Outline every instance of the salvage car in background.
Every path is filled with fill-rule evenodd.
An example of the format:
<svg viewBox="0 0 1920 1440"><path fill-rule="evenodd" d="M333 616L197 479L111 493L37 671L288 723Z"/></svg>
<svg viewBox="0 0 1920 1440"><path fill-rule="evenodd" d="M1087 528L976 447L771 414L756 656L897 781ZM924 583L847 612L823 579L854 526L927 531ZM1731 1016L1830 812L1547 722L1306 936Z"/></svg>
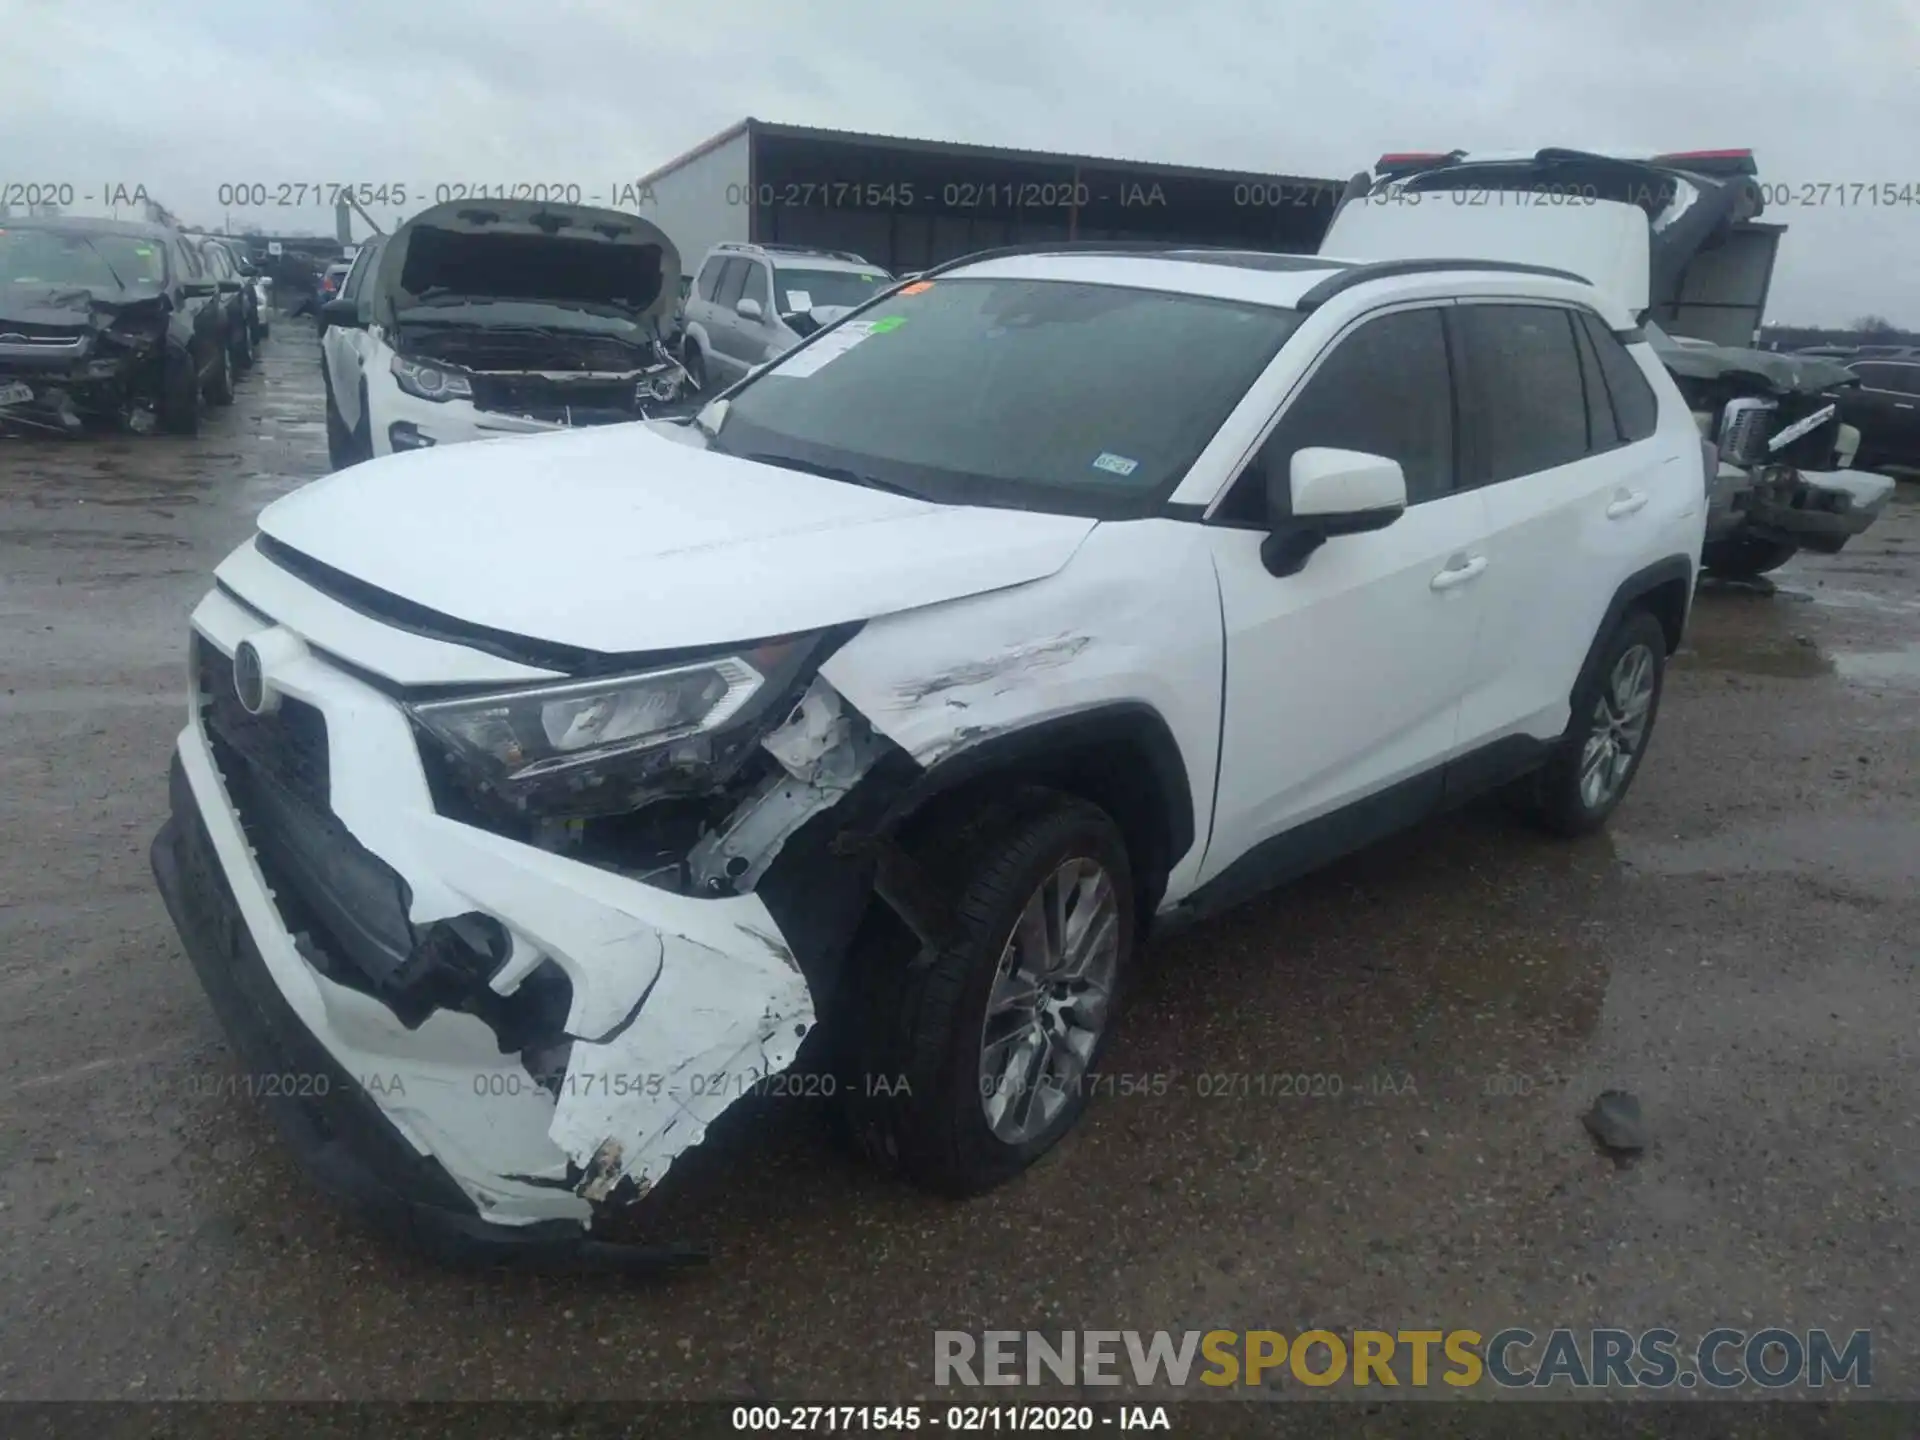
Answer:
<svg viewBox="0 0 1920 1440"><path fill-rule="evenodd" d="M0 222L0 427L69 434L98 426L192 434L198 429L202 400L231 404L233 392L224 300L193 242L171 228L149 223L73 218L35 218Z"/></svg>
<svg viewBox="0 0 1920 1440"><path fill-rule="evenodd" d="M708 252L686 304L684 362L696 389L721 389L793 347L801 339L846 314L894 282L892 275L853 253L782 245L722 242Z"/></svg>
<svg viewBox="0 0 1920 1440"><path fill-rule="evenodd" d="M679 252L658 228L630 214L595 208L505 200L449 202L417 214L391 236L378 236L363 247L338 296L321 308L329 458L335 468L394 451L507 435L638 420L678 398L687 373L664 346L679 293Z"/></svg>
<svg viewBox="0 0 1920 1440"><path fill-rule="evenodd" d="M189 236L189 241L197 246L208 273L215 282L225 318L227 344L232 366L236 373L251 368L254 358L253 337L257 324L256 301L251 287L243 276L232 252L219 239L203 236Z"/></svg>
<svg viewBox="0 0 1920 1440"><path fill-rule="evenodd" d="M1840 396L1842 416L1861 433L1858 464L1867 468L1883 465L1911 468L1920 467L1920 359L1891 359L1850 360L1847 367L1859 384Z"/></svg>
<svg viewBox="0 0 1920 1440"><path fill-rule="evenodd" d="M341 287L352 268L352 262L336 261L326 266L319 274L310 292L300 296L291 312L295 317L312 316L318 321L324 334L324 321L321 317L321 311L327 302L337 297Z"/></svg>
<svg viewBox="0 0 1920 1440"><path fill-rule="evenodd" d="M1849 467L1854 441L1840 419L1839 393L1854 383L1846 371L1826 361L1747 348L1757 326L1777 233L1751 224L1764 202L1750 151L1719 151L1632 160L1558 148L1477 159L1461 153L1388 155L1353 180L1321 246L1325 253L1389 259L1439 253L1530 263L1589 277L1644 323L1660 357L1689 401L1702 432L1719 446L1706 550L1707 567L1730 578L1749 578L1777 567L1801 549L1833 554L1873 523L1895 488L1892 480ZM1666 334L1664 327L1683 324L1717 327L1720 340ZM1726 304L1726 296L1753 296L1750 305Z"/></svg>

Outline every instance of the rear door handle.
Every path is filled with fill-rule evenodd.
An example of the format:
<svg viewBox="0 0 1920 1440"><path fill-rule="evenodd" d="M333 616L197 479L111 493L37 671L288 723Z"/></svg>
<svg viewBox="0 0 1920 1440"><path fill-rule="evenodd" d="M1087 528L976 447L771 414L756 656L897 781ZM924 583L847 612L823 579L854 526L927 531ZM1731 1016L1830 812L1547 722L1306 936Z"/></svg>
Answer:
<svg viewBox="0 0 1920 1440"><path fill-rule="evenodd" d="M1476 556L1457 565L1450 563L1448 567L1437 573L1430 582L1430 588L1435 591L1444 591L1466 583L1481 574L1486 568L1488 562L1484 556Z"/></svg>
<svg viewBox="0 0 1920 1440"><path fill-rule="evenodd" d="M1649 496L1646 491L1628 493L1616 499L1608 505L1605 513L1608 519L1621 519L1636 513L1648 503Z"/></svg>
<svg viewBox="0 0 1920 1440"><path fill-rule="evenodd" d="M1895 402L1894 408L1905 410L1911 410L1916 407L1911 403L1903 402Z"/></svg>

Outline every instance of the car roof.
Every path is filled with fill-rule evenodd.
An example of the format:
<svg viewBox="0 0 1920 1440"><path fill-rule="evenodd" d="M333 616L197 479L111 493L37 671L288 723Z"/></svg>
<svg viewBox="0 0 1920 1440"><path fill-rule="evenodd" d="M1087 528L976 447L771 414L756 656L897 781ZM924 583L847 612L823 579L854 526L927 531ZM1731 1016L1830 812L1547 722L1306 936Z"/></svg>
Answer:
<svg viewBox="0 0 1920 1440"><path fill-rule="evenodd" d="M817 271L833 271L870 274L887 273L884 267L874 263L850 261L836 256L787 251L761 252L758 258L766 259L776 268L801 268Z"/></svg>
<svg viewBox="0 0 1920 1440"><path fill-rule="evenodd" d="M140 238L170 238L179 233L171 227L152 222L119 220L102 217L58 216L26 216L0 220L0 229L38 229L76 234L114 234Z"/></svg>
<svg viewBox="0 0 1920 1440"><path fill-rule="evenodd" d="M930 277L959 276L999 279L1050 279L1158 290L1289 309L1311 308L1333 292L1408 278L1431 279L1453 272L1453 264L1442 260L1381 262L1328 256L1195 247L1190 249L1156 249L1134 253L1093 249L986 255L975 261L963 261ZM1510 288L1515 281L1535 280L1564 292L1575 284L1604 315L1612 308L1578 276L1531 267L1467 260L1458 262L1459 273L1485 281L1492 271Z"/></svg>

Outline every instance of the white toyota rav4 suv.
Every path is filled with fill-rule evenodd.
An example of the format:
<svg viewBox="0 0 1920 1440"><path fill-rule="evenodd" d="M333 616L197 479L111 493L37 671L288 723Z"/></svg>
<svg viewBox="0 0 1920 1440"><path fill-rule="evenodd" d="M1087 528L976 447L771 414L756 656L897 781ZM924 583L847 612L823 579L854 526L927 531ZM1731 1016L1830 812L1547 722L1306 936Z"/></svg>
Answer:
<svg viewBox="0 0 1920 1440"><path fill-rule="evenodd" d="M1348 261L1227 251L1058 248L971 256L883 295L713 401L692 426L655 422L393 455L324 479L268 507L191 617L194 707L180 738L154 871L206 990L318 1176L437 1244L502 1252L579 1248L599 1207L644 1193L725 1108L748 1093L832 1093L864 1150L928 1187L966 1194L1014 1176L1079 1117L1149 928L1205 914L1474 794L1500 786L1557 833L1592 830L1618 805L1642 760L1689 607L1703 535L1705 458L1694 420L1627 313L1578 277L1501 261ZM780 1078L817 1025L820 1062Z"/></svg>

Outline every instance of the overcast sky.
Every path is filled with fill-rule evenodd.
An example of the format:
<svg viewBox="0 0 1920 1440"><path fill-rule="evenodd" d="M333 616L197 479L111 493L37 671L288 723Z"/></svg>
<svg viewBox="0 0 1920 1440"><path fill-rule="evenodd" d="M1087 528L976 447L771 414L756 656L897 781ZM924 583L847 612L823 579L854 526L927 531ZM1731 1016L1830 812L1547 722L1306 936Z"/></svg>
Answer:
<svg viewBox="0 0 1920 1440"><path fill-rule="evenodd" d="M1809 188L1808 203L1774 208L1766 218L1789 223L1767 317L1774 322L1842 323L1869 311L1920 328L1920 5L1911 0L1204 0L967 0L963 3L581 0L0 0L0 184L55 181L99 197L109 184L142 185L190 222L221 224L221 183L607 181L637 176L742 118L1259 171L1343 177L1394 148L1755 148L1765 181ZM330 231L330 213L315 207L230 214L277 229ZM1909 204L1870 206L1811 188L1841 183L1906 187Z"/></svg>

